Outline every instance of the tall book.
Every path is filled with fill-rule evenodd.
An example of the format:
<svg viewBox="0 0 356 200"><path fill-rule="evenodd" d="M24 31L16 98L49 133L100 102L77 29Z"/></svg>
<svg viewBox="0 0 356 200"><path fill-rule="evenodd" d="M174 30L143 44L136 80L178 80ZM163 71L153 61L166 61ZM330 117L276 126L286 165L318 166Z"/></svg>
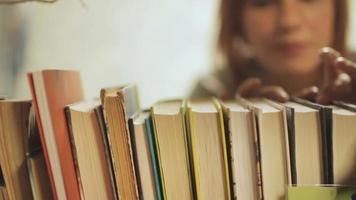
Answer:
<svg viewBox="0 0 356 200"><path fill-rule="evenodd" d="M303 105L295 102L288 102L283 105L292 110L288 116L288 126L290 127L289 131L290 145L291 154L293 153L294 160L295 174L295 179L293 184L323 184L325 179L324 176L323 151L323 133L321 129L320 121L319 110L309 107Z"/></svg>
<svg viewBox="0 0 356 200"><path fill-rule="evenodd" d="M74 200L81 199L81 195L77 179L72 152L66 119L64 110L65 106L83 100L84 96L79 72L68 70L42 70L37 72L28 73L28 79L32 95L41 140L46 162L49 172L52 187L55 199L65 200L66 199Z"/></svg>
<svg viewBox="0 0 356 200"><path fill-rule="evenodd" d="M189 127L189 136L194 168L194 180L197 199L231 199L231 195L227 155L225 132L224 127L223 116L220 104L215 100L209 99L211 100L190 100L187 105L188 109Z"/></svg>
<svg viewBox="0 0 356 200"><path fill-rule="evenodd" d="M31 185L30 185L28 172L26 166L26 141L28 129L28 120L31 104L31 100L1 100L0 103L0 164L3 171L3 175L6 186L7 193L10 200L32 199Z"/></svg>
<svg viewBox="0 0 356 200"><path fill-rule="evenodd" d="M136 85L126 85L121 87L105 88L101 90L101 98L104 116L107 128L109 145L111 149L111 154L113 162L114 173L116 184L118 188L118 194L120 199L139 199L138 184L135 171L131 139L129 131L128 122L129 117L131 116L139 110L139 105Z"/></svg>
<svg viewBox="0 0 356 200"><path fill-rule="evenodd" d="M257 122L260 161L261 167L261 174L263 189L263 199L268 200L285 199L286 185L291 183L291 177L289 153L289 145L285 110L280 106L270 101L263 99L250 99L250 105L254 111Z"/></svg>
<svg viewBox="0 0 356 200"><path fill-rule="evenodd" d="M100 109L100 102L96 101L84 101L67 106L66 110L69 128L72 141L72 149L76 162L78 182L80 183L84 199L114 199L115 195L115 191L111 181L111 168L110 161L107 161L106 153L107 146L105 146L106 134L102 132L100 125L100 117L96 111L96 110Z"/></svg>
<svg viewBox="0 0 356 200"><path fill-rule="evenodd" d="M170 101L164 101L156 103L152 108L152 116L154 124L154 132L156 141L158 157L160 166L161 177L164 199L192 199L193 197L190 175L189 158L188 148L185 125L185 115L184 102L181 100L172 100Z"/></svg>
<svg viewBox="0 0 356 200"><path fill-rule="evenodd" d="M231 183L232 181L234 199L250 199L252 200L261 199L261 189L260 180L258 174L259 170L257 156L258 158L257 143L257 132L255 124L255 120L253 114L242 102L236 101L229 101L221 103L224 113L225 126L226 132L228 152L231 169Z"/></svg>
<svg viewBox="0 0 356 200"><path fill-rule="evenodd" d="M333 120L332 129L332 143L333 165L334 184L352 185L356 185L356 137L355 124L356 120L356 116L355 109L351 109L347 107L343 108L335 106L332 111L333 115L332 120Z"/></svg>

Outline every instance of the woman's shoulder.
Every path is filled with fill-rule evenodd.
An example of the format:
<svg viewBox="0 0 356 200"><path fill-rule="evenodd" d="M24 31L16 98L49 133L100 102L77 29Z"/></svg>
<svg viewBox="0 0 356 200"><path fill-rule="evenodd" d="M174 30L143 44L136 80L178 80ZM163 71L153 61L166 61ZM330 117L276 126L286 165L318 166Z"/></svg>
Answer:
<svg viewBox="0 0 356 200"><path fill-rule="evenodd" d="M352 51L353 52L348 53L347 57L346 55L347 59L348 59L354 62L356 62L356 52Z"/></svg>
<svg viewBox="0 0 356 200"><path fill-rule="evenodd" d="M218 97L224 97L229 96L227 97L233 96L234 93L236 88L234 82L234 77L232 72L230 68L226 67L220 67L222 68L218 68L211 72L200 77L199 77L190 93L189 97L194 98L200 98L213 96Z"/></svg>
<svg viewBox="0 0 356 200"><path fill-rule="evenodd" d="M214 68L215 70L206 75L201 76L195 84L193 89L190 94L190 97L194 98L197 97L206 97L210 96L230 98L234 97L238 87L240 83L248 77L253 77L260 73L260 68L254 59L250 59L242 64L234 66L226 66L228 65L223 66Z"/></svg>

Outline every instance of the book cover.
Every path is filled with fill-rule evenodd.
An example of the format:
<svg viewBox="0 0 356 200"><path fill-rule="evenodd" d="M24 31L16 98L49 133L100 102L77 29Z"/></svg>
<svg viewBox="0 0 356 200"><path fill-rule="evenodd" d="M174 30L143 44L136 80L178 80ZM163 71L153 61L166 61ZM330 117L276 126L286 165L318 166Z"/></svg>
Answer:
<svg viewBox="0 0 356 200"><path fill-rule="evenodd" d="M131 138L129 131L128 122L129 117L139 110L139 105L137 89L134 84L124 85L125 86L106 88L101 89L101 99L108 138L113 164L115 180L117 185L119 198L128 199L140 199L134 163Z"/></svg>
<svg viewBox="0 0 356 200"><path fill-rule="evenodd" d="M289 186L287 190L287 200L314 200L318 199L323 200L356 200L356 187L354 186L334 186L330 185L330 186L311 185L309 186Z"/></svg>
<svg viewBox="0 0 356 200"><path fill-rule="evenodd" d="M81 198L79 186L76 175L75 167L66 120L64 108L67 105L84 100L84 96L79 72L70 70L44 70L40 71L28 73L28 79L34 104L35 111L43 148L55 199L67 199L76 200Z"/></svg>

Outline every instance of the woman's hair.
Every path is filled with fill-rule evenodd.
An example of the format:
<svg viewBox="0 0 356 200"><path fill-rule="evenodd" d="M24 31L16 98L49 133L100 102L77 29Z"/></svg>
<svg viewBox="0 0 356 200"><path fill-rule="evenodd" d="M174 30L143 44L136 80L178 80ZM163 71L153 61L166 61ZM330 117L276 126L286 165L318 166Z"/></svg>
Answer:
<svg viewBox="0 0 356 200"><path fill-rule="evenodd" d="M218 35L217 47L218 51L225 61L228 66L233 68L234 71L237 70L236 67L242 65L247 59L242 55L241 51L239 51L242 47L238 45L237 41L242 41L243 35L242 17L243 9L248 0L221 0L220 11L219 10L220 20L220 31ZM344 55L346 53L345 44L347 28L347 0L334 0L335 6L335 11L334 38L332 43L332 47Z"/></svg>

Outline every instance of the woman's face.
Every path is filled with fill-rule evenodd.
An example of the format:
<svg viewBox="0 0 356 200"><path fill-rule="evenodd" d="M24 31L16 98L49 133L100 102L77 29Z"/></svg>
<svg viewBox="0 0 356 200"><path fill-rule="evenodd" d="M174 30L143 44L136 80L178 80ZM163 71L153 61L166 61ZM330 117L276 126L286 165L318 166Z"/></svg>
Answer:
<svg viewBox="0 0 356 200"><path fill-rule="evenodd" d="M334 24L334 0L248 0L243 12L243 27L245 39L252 49L258 62L261 63L263 68L271 73L285 75L303 75L313 72L318 68L319 58L319 49L325 46L329 46L332 44Z"/></svg>

